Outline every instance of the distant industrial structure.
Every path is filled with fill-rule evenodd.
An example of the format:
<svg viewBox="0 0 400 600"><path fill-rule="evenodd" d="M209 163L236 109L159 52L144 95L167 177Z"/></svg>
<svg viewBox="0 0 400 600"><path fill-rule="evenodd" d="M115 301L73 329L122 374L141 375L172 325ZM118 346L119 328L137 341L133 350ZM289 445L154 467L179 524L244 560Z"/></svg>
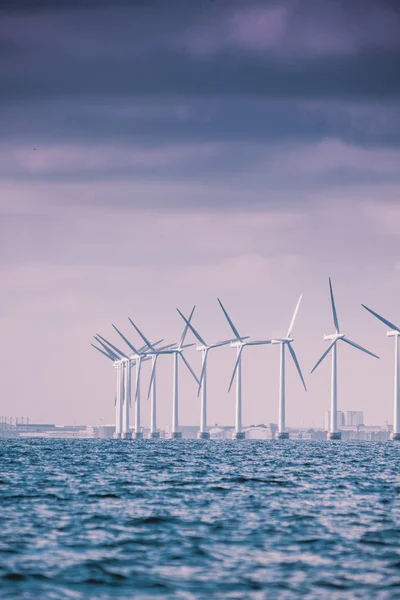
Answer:
<svg viewBox="0 0 400 600"><path fill-rule="evenodd" d="M44 423L30 423L28 419L23 419L9 418L0 421L0 439L9 438L85 439L113 439L116 429L114 424L97 426L87 425L59 425ZM391 439L392 425L381 426L363 425L363 411L344 411L338 417L338 423L342 423L341 430L343 440L385 441ZM242 427L248 440L275 440L278 429L278 424L271 423L267 425L261 424ZM327 431L319 428L293 428L287 427L291 440L316 441L325 441L327 437ZM216 424L207 428L209 439L216 440L230 439L235 438L235 426ZM198 425L180 425L178 431L184 439L198 439ZM167 426L159 431L161 439L172 439L172 426ZM142 438L151 439L152 435L151 428L141 428ZM328 424L330 415L327 414Z"/></svg>
<svg viewBox="0 0 400 600"><path fill-rule="evenodd" d="M351 411L347 410L345 411L337 411L337 425L339 429L342 429L343 427L364 425L364 411ZM331 411L325 411L325 429L329 432L329 426L331 422Z"/></svg>

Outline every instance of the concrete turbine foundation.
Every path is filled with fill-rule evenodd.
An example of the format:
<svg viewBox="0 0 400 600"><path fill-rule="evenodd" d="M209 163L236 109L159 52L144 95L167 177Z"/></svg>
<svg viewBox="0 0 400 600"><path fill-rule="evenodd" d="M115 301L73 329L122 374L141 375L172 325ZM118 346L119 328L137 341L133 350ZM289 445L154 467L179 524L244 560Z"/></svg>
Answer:
<svg viewBox="0 0 400 600"><path fill-rule="evenodd" d="M149 434L149 439L160 439L160 432L158 431L154 431Z"/></svg>
<svg viewBox="0 0 400 600"><path fill-rule="evenodd" d="M400 433L395 433L393 432L390 437L391 437L392 442L393 441L400 441Z"/></svg>
<svg viewBox="0 0 400 600"><path fill-rule="evenodd" d="M139 431L137 432L133 432L132 435L132 439L141 440L143 439L143 432Z"/></svg>
<svg viewBox="0 0 400 600"><path fill-rule="evenodd" d="M200 430L197 434L197 438L200 439L204 440L208 440L210 439L210 435L209 432L201 431Z"/></svg>
<svg viewBox="0 0 400 600"><path fill-rule="evenodd" d="M132 432L128 431L130 432L122 432L121 435L121 439L132 439Z"/></svg>
<svg viewBox="0 0 400 600"><path fill-rule="evenodd" d="M341 440L341 432L337 431L333 432L328 432L327 439L330 440Z"/></svg>
<svg viewBox="0 0 400 600"><path fill-rule="evenodd" d="M237 432L239 431L233 433L233 439L238 440L244 440L245 438L245 432L243 431Z"/></svg>
<svg viewBox="0 0 400 600"><path fill-rule="evenodd" d="M287 432L281 431L283 432L277 432L276 435L276 439L279 440L288 440L289 438L289 433Z"/></svg>
<svg viewBox="0 0 400 600"><path fill-rule="evenodd" d="M177 432L172 432L171 435L171 439L182 439L182 432L179 432L175 431Z"/></svg>

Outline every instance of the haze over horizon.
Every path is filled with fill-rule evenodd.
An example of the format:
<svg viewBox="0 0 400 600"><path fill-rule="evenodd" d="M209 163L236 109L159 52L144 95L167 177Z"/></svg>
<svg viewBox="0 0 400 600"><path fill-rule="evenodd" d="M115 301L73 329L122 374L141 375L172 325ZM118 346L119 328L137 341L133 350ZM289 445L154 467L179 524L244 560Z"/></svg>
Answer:
<svg viewBox="0 0 400 600"><path fill-rule="evenodd" d="M287 426L322 426L330 395L330 360L308 374L326 346L322 335L334 332L329 299L328 276L332 277L341 328L350 338L381 356L379 361L345 346L339 349L339 410L364 410L367 424L384 424L393 420L393 340L386 338L386 329L361 307L361 301L396 323L400 322L400 80L397 73L400 56L400 5L394 1L238 0L118 0L41 1L16 0L0 3L0 245L1 309L0 414L56 423L114 423L115 373L110 364L89 346L97 331L120 345L111 323L139 343L126 317L130 316L152 340L178 341L183 325L175 307L187 314L195 303L194 325L208 342L231 336L215 297L220 297L241 334L267 338L285 334L300 292L305 293L294 330L295 346L309 391L306 395L291 362L287 370ZM243 423L276 423L278 407L278 347L245 349L243 364ZM236 351L225 347L212 353L209 363L209 423L234 423L234 390L227 392ZM169 425L172 400L172 359L165 357L158 373L159 427ZM194 383L181 368L180 424L198 424L200 411ZM148 425L147 388L150 370L147 362L143 374L143 425ZM186 355L199 374L200 356L191 348Z"/></svg>

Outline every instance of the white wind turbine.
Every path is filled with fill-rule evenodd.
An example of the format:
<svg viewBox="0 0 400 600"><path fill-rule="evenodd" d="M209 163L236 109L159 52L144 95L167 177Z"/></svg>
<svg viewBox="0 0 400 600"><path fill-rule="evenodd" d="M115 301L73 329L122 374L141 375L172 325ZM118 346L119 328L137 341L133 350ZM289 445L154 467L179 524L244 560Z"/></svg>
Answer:
<svg viewBox="0 0 400 600"><path fill-rule="evenodd" d="M138 439L142 439L143 435L141 428L140 396L140 377L142 361L145 359L144 351L145 347L138 350L132 344L113 323L112 326L132 351L133 353L130 357L136 366L135 396L135 419L134 432L129 436ZM129 393L129 405L126 402L126 411L129 416L129 407L131 404L131 396ZM130 378L129 376L129 391L130 389Z"/></svg>
<svg viewBox="0 0 400 600"><path fill-rule="evenodd" d="M142 363L150 359L146 351L151 347L155 347L164 340L159 340L152 346L150 342L147 341L143 347L137 349L127 337L114 325L111 325L131 350L133 354L129 358L132 364L136 365L135 398L135 425L133 435L128 436L137 439L143 439L143 433L141 430L141 409L140 382L141 369ZM129 408L131 405L131 379L130 372L126 380L126 389L128 390L129 400L129 404L127 401L125 409L127 414L126 419L128 423L128 432L129 430ZM131 318L129 319L132 324Z"/></svg>
<svg viewBox="0 0 400 600"><path fill-rule="evenodd" d="M160 437L160 433L157 429L157 418L156 395L156 365L158 356L168 349L170 349L175 345L171 344L167 345L161 348L155 348L159 342L155 344L151 343L133 321L129 318L132 325L145 343L146 353L145 351L146 359L152 359L152 376L148 395L148 399L152 391L150 411L150 439L157 439Z"/></svg>
<svg viewBox="0 0 400 600"><path fill-rule="evenodd" d="M387 337L394 337L395 345L395 356L394 379L394 408L393 431L391 437L393 440L400 441L400 353L399 348L400 328L363 304L362 305L363 307L379 320L385 324L390 329L387 333Z"/></svg>
<svg viewBox="0 0 400 600"><path fill-rule="evenodd" d="M247 346L254 346L270 344L272 343L272 339L260 340L255 340L245 341L248 339L240 335L219 298L217 299L223 312L235 336L235 341L231 342L230 346L237 349L237 357L228 389L229 392L236 374L236 399L235 422L235 439L245 439L245 433L242 429L242 367L241 362L243 350Z"/></svg>
<svg viewBox="0 0 400 600"><path fill-rule="evenodd" d="M231 339L208 345L189 321L182 313L179 309L176 309L189 328L198 340L200 344L196 349L202 353L202 367L199 384L198 396L201 392L200 429L198 433L198 439L209 439L210 436L207 430L207 360L209 351L216 348L228 345L235 341Z"/></svg>
<svg viewBox="0 0 400 600"><path fill-rule="evenodd" d="M294 325L302 298L303 295L301 293L288 329L286 338L276 339L272 340L272 344L280 344L280 382L279 405L279 414L277 439L289 439L289 434L286 430L285 413L286 413L285 400L285 348L287 347L295 365L305 390L307 391L306 385L298 362L296 354L292 346L294 340L291 336Z"/></svg>
<svg viewBox="0 0 400 600"><path fill-rule="evenodd" d="M116 370L117 378L115 400L114 404L116 408L115 429L114 438L120 438L122 433L123 419L123 406L125 403L124 392L125 388L124 383L124 361L99 339L95 336L96 341L104 348L102 349L93 344L90 345L113 362L113 365Z"/></svg>
<svg viewBox="0 0 400 600"><path fill-rule="evenodd" d="M119 374L118 378L117 411L118 417L116 420L116 437L120 437L124 439L130 439L131 435L129 419L129 409L131 405L131 368L135 365L135 361L130 359L124 352L115 346L105 338L98 334L94 337L102 346L117 357L119 361Z"/></svg>
<svg viewBox="0 0 400 600"><path fill-rule="evenodd" d="M161 355L173 355L173 393L172 416L172 422L171 439L179 439L183 436L178 430L178 423L179 419L178 412L178 362L179 356L199 386L199 380L185 357L183 353L184 349L195 344L191 344L183 345L187 334L188 324L186 324L179 342L175 347L171 347L167 349L159 351L154 359L149 386L149 395L154 382L156 371L157 358ZM195 305L190 314L188 321L191 321L195 309Z"/></svg>
<svg viewBox="0 0 400 600"><path fill-rule="evenodd" d="M340 340L360 350L365 353L379 359L378 356L367 350L349 339L343 334L339 332L339 325L332 287L331 279L329 277L329 283L333 320L336 332L332 334L324 336L324 339L331 342L327 349L322 355L313 368L311 374L329 353L332 349L332 369L331 392L331 398L330 421L328 435L328 439L333 440L341 439L341 432L337 430L337 343Z"/></svg>

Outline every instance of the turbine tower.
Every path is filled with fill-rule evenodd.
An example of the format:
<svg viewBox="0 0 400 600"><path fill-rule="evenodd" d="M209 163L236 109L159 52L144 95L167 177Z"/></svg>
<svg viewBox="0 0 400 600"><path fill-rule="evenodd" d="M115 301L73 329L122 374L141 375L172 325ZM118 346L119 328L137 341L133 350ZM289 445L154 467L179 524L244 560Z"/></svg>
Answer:
<svg viewBox="0 0 400 600"><path fill-rule="evenodd" d="M331 400L330 421L328 435L328 439L333 440L341 440L341 433L337 429L337 345L338 341L342 341L358 349L367 354L379 359L379 357L366 349L347 338L344 334L340 333L339 325L332 287L331 279L329 278L330 295L333 319L335 330L335 334L325 335L323 339L331 342L326 350L322 355L313 368L311 372L312 373L330 352L332 349L332 369L331 392Z"/></svg>
<svg viewBox="0 0 400 600"><path fill-rule="evenodd" d="M242 428L242 366L241 362L243 350L247 346L254 346L270 344L272 343L272 339L260 340L255 340L245 341L249 338L240 335L219 298L217 299L223 312L234 334L235 340L229 344L232 348L236 348L237 352L237 357L228 389L230 391L235 377L236 375L236 396L235 419L235 428L234 439L245 439L245 433Z"/></svg>
<svg viewBox="0 0 400 600"><path fill-rule="evenodd" d="M280 382L279 405L279 409L278 430L276 436L277 439L289 439L289 434L286 430L286 421L285 417L286 413L285 398L286 394L285 375L285 349L287 346L305 390L307 391L306 385L304 380L296 354L292 346L294 340L291 336L294 325L303 295L301 294L297 304L285 338L277 339L272 340L272 344L280 344Z"/></svg>
<svg viewBox="0 0 400 600"><path fill-rule="evenodd" d="M231 339L208 345L189 321L182 313L179 309L176 309L189 328L195 336L200 344L197 348L197 351L200 351L202 355L202 368L199 382L198 395L201 395L200 424L200 429L197 435L198 439L209 439L210 435L207 429L207 362L208 354L210 350L230 344L236 340Z"/></svg>
<svg viewBox="0 0 400 600"><path fill-rule="evenodd" d="M117 379L116 386L116 391L114 404L116 408L115 427L114 438L121 438L122 426L122 407L123 399L121 395L121 383L123 362L119 358L115 353L112 353L110 349L98 339L96 338L94 339L103 346L103 349L93 344L91 344L92 347L112 361L113 365L116 370Z"/></svg>
<svg viewBox="0 0 400 600"><path fill-rule="evenodd" d="M395 344L395 355L394 378L394 408L393 431L391 437L392 440L400 441L400 351L399 344L400 328L389 321L373 310L362 304L363 307L379 320L385 324L390 329L387 333L387 337L393 337Z"/></svg>
<svg viewBox="0 0 400 600"><path fill-rule="evenodd" d="M183 353L184 349L195 344L184 344L188 329L188 325L186 324L179 343L173 347L158 351L156 359L160 355L173 355L173 391L172 414L172 418L171 439L181 439L182 435L178 430L179 415L178 414L178 374L179 356L199 386L199 381L197 377ZM149 394L154 382L157 360L155 359L153 363L153 367L150 380L149 389ZM188 321L191 321L195 309L195 305L190 314Z"/></svg>

